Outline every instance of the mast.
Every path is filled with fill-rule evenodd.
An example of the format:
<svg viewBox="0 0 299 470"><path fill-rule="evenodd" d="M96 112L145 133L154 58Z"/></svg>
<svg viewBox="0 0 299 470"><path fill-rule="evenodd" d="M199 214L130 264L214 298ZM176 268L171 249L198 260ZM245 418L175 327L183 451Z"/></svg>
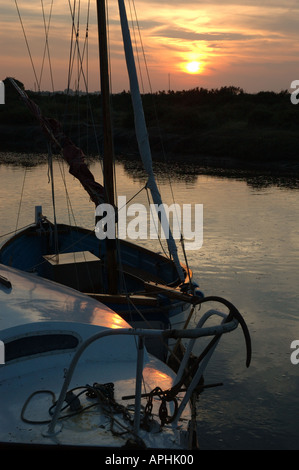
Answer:
<svg viewBox="0 0 299 470"><path fill-rule="evenodd" d="M139 150L143 165L148 175L148 179L147 186L149 187L156 207L161 210L157 213L161 221L162 213L163 211L164 220L166 220L162 200L155 178L152 165L152 158L145 119L143 109L136 69L131 39L125 7L124 0L118 0L124 46L127 66L130 83L131 94L135 120L135 127ZM178 257L177 248L169 227L169 236L167 240L168 248L172 256L179 276L182 282L184 279L184 274Z"/></svg>
<svg viewBox="0 0 299 470"><path fill-rule="evenodd" d="M104 144L103 167L104 190L105 194L105 202L115 208L114 193L114 149L112 131L112 125L110 101L109 76L108 51L107 40L106 17L106 9L105 0L97 0L98 38L99 42L100 70L101 88L103 123ZM117 292L117 271L116 248L116 240L106 238L107 261L108 279L108 291L111 295Z"/></svg>

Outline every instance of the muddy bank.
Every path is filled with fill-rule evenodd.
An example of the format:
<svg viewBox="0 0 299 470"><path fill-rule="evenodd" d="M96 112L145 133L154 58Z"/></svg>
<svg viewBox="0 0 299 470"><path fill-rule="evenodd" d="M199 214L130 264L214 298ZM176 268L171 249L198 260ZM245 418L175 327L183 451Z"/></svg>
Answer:
<svg viewBox="0 0 299 470"><path fill-rule="evenodd" d="M161 139L159 129L151 128L149 134L153 157L154 161L194 167L208 173L218 172L255 171L293 176L299 175L299 143L297 135L287 132L275 133L269 130L250 132L240 129L231 133L225 132L220 132L216 129L207 133L199 132L193 132L183 135L167 132ZM47 162L47 142L39 127L35 125L1 125L0 127L1 146L0 151L0 163L7 164L17 164L28 166ZM115 149L116 158L133 162L139 160L138 151L134 130L117 128L114 133ZM82 127L79 138L70 130L71 139L91 158L103 153L103 140L100 128L94 129Z"/></svg>

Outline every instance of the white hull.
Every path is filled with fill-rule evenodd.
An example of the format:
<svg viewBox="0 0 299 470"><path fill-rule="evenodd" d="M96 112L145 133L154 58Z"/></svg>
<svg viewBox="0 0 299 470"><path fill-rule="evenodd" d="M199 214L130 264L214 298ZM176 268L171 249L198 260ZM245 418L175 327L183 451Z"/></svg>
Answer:
<svg viewBox="0 0 299 470"><path fill-rule="evenodd" d="M52 392L57 400L64 382L65 371L69 368L75 353L86 340L97 333L117 333L117 336L104 337L90 345L82 355L70 381L68 390L88 385L114 383L114 401L124 407L134 405L136 390L137 345L138 337L119 333L123 331L133 333L132 329L116 314L100 303L75 291L45 280L1 266L0 275L11 283L10 287L0 283L1 322L0 339L5 344L5 363L0 366L0 443L7 444L83 446L116 447L125 446L127 441L137 441L137 447L141 443L150 448L187 448L187 431L190 414L189 405L184 411L182 418L175 425L167 424L162 427L158 414L161 402L155 398L150 432L143 430L141 425L136 438L133 424L123 419L121 414L116 413L112 433L111 428L112 421L107 409L103 412L103 406L97 405L72 417L60 419L66 412L62 411L53 435L49 436L47 432L52 416L49 412L52 402ZM171 388L175 375L171 369L145 351L142 363L142 393L148 393L158 386L163 390ZM88 405L95 405L98 401L86 397L85 393L79 398L83 408ZM142 410L148 399L141 398ZM134 396L129 400L123 400L122 396ZM121 421L124 428L120 428L116 421ZM130 411L134 422L134 409ZM80 317L86 322L78 321ZM173 412L170 406L169 415Z"/></svg>

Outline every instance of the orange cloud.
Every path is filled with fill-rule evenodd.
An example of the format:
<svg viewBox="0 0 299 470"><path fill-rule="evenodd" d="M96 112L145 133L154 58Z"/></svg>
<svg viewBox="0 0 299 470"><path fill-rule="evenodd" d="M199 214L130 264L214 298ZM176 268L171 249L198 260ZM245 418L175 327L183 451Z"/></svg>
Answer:
<svg viewBox="0 0 299 470"><path fill-rule="evenodd" d="M249 91L257 91L257 87L278 90L288 88L290 82L296 78L299 8L289 0L280 5L271 0L266 0L262 5L256 0L250 2L231 0L227 3L218 0L195 2L191 0L184 2L176 0L135 0L138 22L151 78L151 85L154 90L168 89L169 81L174 89L179 89L197 86L214 87L228 85L238 85ZM2 78L8 75L12 75L24 82L28 88L33 87L35 79L31 66L15 4L9 0L2 0L0 9L2 22L2 36L5 40L1 61ZM55 74L55 86L59 89L64 89L66 85L72 25L68 2L53 3L49 41L52 63ZM40 0L23 0L19 5L35 68L39 76L42 67L45 42L44 20ZM111 50L111 66L114 74L112 91L117 92L128 88L118 16L117 0L109 4L109 31ZM95 5L92 4L89 21L89 45L90 89L99 90L97 35ZM84 48L85 31L88 0L81 0L80 48ZM201 62L201 74L185 74L181 65L194 61ZM48 25L51 2L43 0L46 25ZM46 77L41 87L50 89L50 81ZM131 26L132 37L139 37L139 31ZM127 5L128 15L135 10ZM143 54L139 45L140 59Z"/></svg>

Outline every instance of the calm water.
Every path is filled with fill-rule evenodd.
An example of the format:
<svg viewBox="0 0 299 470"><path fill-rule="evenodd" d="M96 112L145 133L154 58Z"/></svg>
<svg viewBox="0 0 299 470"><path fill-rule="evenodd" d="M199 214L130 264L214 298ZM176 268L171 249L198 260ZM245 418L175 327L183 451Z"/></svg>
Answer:
<svg viewBox="0 0 299 470"><path fill-rule="evenodd" d="M290 358L292 341L299 338L299 311L298 300L299 273L299 181L273 180L263 177L244 179L240 177L210 176L202 174L194 168L179 168L170 173L162 165L159 169L159 180L165 203L172 203L172 190L177 203L204 204L204 243L199 251L188 251L189 263L199 284L206 295L220 295L233 302L245 317L251 333L253 348L252 364L248 370L245 365L245 343L240 329L223 338L205 376L206 383L223 382L224 386L207 390L201 395L198 405L198 420L202 449L299 449L299 366L292 365ZM34 220L34 205L43 205L43 213L53 218L47 170L45 165L26 169L19 167L0 165L0 208L1 234L5 234ZM76 224L93 228L93 206L78 183L60 165L55 164L56 184L57 218L59 222L73 223L72 212L76 215ZM118 194L132 197L145 182L143 173L131 164L118 163L116 167ZM101 182L100 164L93 164L91 168L97 180ZM133 202L146 202L146 195L143 191ZM65 196L65 185L72 204L71 211ZM65 171L65 183L60 176ZM152 243L143 241L151 247Z"/></svg>

